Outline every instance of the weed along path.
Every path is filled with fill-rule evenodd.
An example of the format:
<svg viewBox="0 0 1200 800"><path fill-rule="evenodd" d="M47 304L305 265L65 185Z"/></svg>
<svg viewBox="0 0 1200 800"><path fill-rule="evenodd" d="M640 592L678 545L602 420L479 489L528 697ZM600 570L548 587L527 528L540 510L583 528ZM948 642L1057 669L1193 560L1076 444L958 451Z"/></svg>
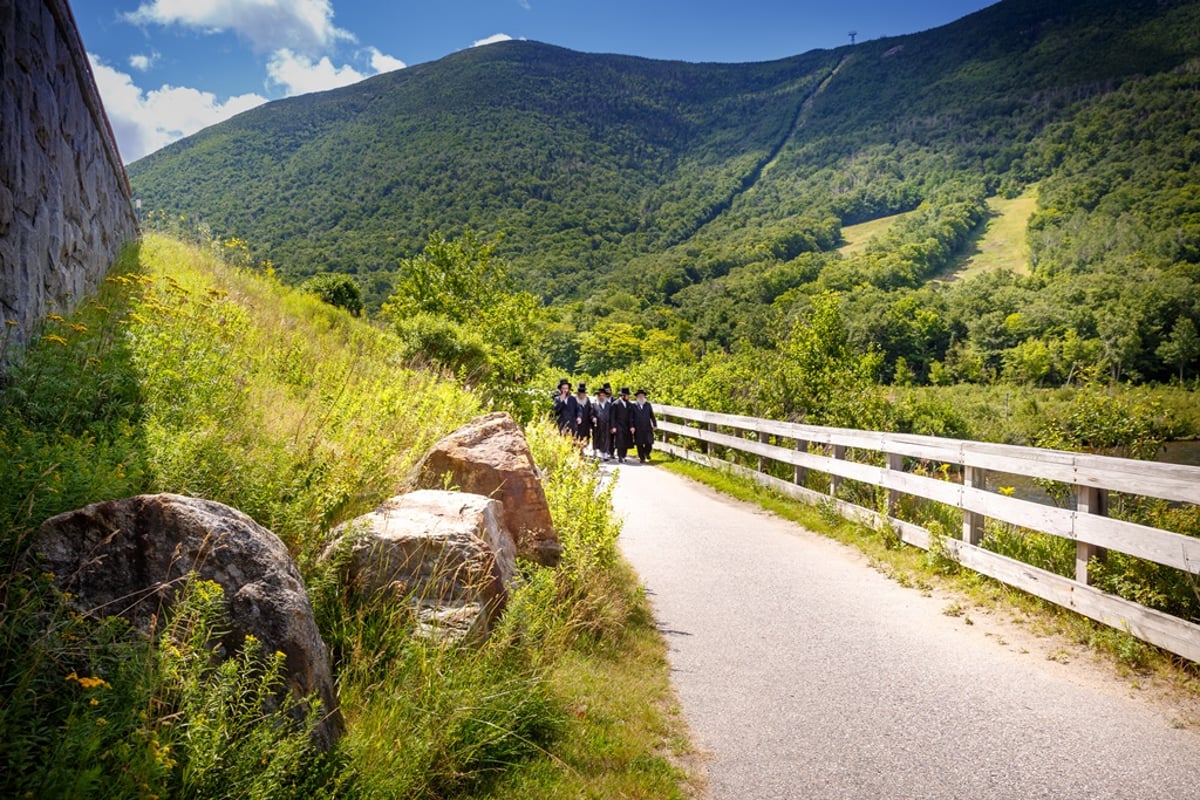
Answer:
<svg viewBox="0 0 1200 800"><path fill-rule="evenodd" d="M1064 798L1125 800L1200 797L1200 733L1175 721L1165 708L1135 696L1127 684L1098 675L1084 660L1063 664L1017 646L945 612L947 601L901 586L872 569L857 551L651 465L621 467L614 500L625 522L621 548L641 576L668 644L672 677L697 747L706 754L711 800L866 798L961 800Z"/></svg>

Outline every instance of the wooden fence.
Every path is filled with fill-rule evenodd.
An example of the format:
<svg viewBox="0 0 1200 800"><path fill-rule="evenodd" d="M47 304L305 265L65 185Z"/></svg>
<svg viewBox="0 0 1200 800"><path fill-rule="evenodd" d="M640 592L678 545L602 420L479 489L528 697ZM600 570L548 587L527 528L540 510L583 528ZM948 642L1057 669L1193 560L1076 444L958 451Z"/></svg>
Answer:
<svg viewBox="0 0 1200 800"><path fill-rule="evenodd" d="M1089 586L1088 564L1112 550L1185 571L1193 580L1200 572L1200 539L1106 516L1109 492L1200 505L1200 468L1069 452L914 435L831 428L766 420L655 404L662 451L708 466L731 469L803 502L833 505L841 515L878 527L890 525L906 543L928 550L934 537L926 529L891 515L902 494L959 508L962 518L961 538L944 537L935 542L945 555L966 567L1101 622L1196 662L1200 662L1200 625L1133 602ZM985 519L992 519L1076 541L1076 570L1072 579L981 548ZM1067 509L989 489L988 473L1003 473L1069 485L1075 501ZM847 479L886 489L880 512L836 497L840 483ZM717 458L713 451L722 447L752 456L753 468ZM805 488L810 469L829 477L826 492ZM787 469L770 464L791 466L790 480L767 474Z"/></svg>

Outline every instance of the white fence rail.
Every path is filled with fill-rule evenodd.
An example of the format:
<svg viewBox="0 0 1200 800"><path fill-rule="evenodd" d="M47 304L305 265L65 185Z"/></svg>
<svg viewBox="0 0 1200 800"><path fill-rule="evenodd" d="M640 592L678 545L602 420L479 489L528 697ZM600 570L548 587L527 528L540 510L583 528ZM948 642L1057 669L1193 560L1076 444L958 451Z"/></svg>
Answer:
<svg viewBox="0 0 1200 800"><path fill-rule="evenodd" d="M945 538L941 543L945 555L976 571L1135 636L1188 659L1200 663L1200 625L1109 594L1089 585L1088 563L1113 550L1200 576L1200 539L1106 516L1109 491L1182 503L1200 504L1200 468L1060 451L914 435L831 428L766 420L655 404L661 442L659 448L679 458L740 472L767 486L809 503L832 503L841 514L875 526L890 524L905 542L928 550L932 538L927 529L891 516L901 494L953 506L962 512L962 539ZM1071 579L980 548L985 519L992 519L1076 541L1076 575ZM1069 484L1074 494L1074 508L1064 508L988 490L988 474L1002 473ZM838 498L834 494L844 478L887 489L885 514ZM962 480L944 480L904 471L907 464L952 465ZM713 446L732 449L758 458L754 470L713 457ZM828 494L804 487L808 469L830 476ZM792 465L792 480L783 480L764 471L767 462ZM872 453L878 465L847 459L847 453Z"/></svg>

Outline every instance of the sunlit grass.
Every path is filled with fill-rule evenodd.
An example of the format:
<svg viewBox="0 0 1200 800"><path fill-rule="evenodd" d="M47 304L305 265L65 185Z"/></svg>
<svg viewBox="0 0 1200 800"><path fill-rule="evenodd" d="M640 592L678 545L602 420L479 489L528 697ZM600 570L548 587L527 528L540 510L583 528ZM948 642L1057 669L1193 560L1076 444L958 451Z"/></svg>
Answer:
<svg viewBox="0 0 1200 800"><path fill-rule="evenodd" d="M246 797L443 798L490 796L683 797L688 778L670 759L688 749L667 680L663 649L634 578L616 554L617 523L596 471L547 425L532 425L529 436L563 546L563 563L556 571L527 563L489 643L473 648L413 638L411 614L400 604L354 602L339 587L334 565L320 558L333 527L407 487L413 466L433 441L484 409L475 396L452 381L402 364L389 334L313 298L227 264L207 249L149 235L111 273L102 293L72 316L50 319L0 394L0 689L0 795L17 796L116 797L226 796L217 786ZM261 713L258 671L246 660L212 671L206 650L180 643L153 648L118 623L98 623L68 612L43 576L31 574L22 560L31 531L47 516L87 504L149 491L188 493L236 506L282 536L301 567L323 636L329 642L347 734L326 757L309 752L307 736ZM193 673L183 695L161 677L184 657Z"/></svg>
<svg viewBox="0 0 1200 800"><path fill-rule="evenodd" d="M1016 198L992 197L988 199L989 215L982 227L968 244L964 254L941 278L946 279L960 279L995 270L1005 269L1020 275L1027 275L1030 271L1030 252L1026 237L1028 222L1037 205L1037 187L1033 186Z"/></svg>
<svg viewBox="0 0 1200 800"><path fill-rule="evenodd" d="M838 249L843 256L853 255L865 251L872 239L883 236L896 224L913 212L902 212L861 223L845 226L841 230L841 234L845 243Z"/></svg>

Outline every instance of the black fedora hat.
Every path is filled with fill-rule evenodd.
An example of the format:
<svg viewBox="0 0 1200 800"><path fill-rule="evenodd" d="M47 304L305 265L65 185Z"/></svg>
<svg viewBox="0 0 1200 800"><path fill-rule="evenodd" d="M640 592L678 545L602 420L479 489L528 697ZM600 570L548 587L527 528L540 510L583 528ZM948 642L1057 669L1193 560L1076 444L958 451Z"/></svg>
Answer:
<svg viewBox="0 0 1200 800"><path fill-rule="evenodd" d="M565 385L570 387L571 383L569 379L563 378L557 383L557 388L561 389Z"/></svg>
<svg viewBox="0 0 1200 800"><path fill-rule="evenodd" d="M627 387L622 387L619 391L620 395L625 396L630 394L630 389Z"/></svg>
<svg viewBox="0 0 1200 800"><path fill-rule="evenodd" d="M647 394L646 390L644 389L638 389L635 393L635 395L646 396Z"/></svg>
<svg viewBox="0 0 1200 800"><path fill-rule="evenodd" d="M580 382L578 385L577 392L584 393L587 391L585 382Z"/></svg>

